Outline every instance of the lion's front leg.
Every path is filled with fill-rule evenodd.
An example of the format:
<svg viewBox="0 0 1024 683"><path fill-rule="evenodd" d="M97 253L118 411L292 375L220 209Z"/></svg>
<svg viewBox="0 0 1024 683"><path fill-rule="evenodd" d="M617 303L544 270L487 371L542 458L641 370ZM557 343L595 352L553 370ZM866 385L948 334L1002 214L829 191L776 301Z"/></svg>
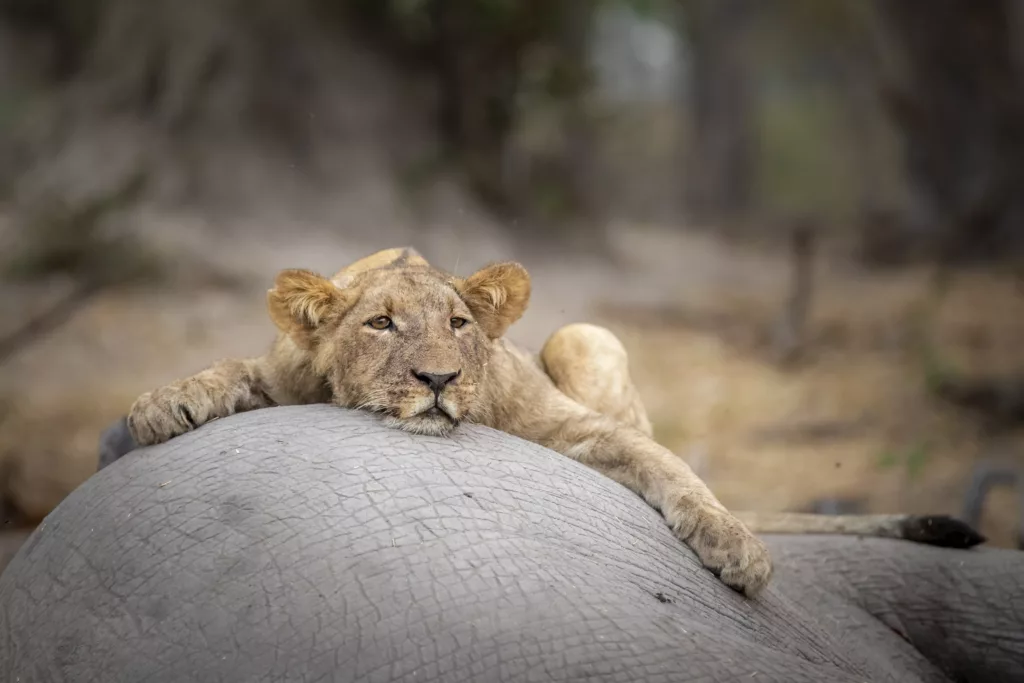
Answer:
<svg viewBox="0 0 1024 683"><path fill-rule="evenodd" d="M729 586L752 597L766 586L772 574L772 562L766 546L719 502L708 488L681 459L640 432L591 411L581 411L559 420L548 434L537 441L600 472L631 489L660 511L677 536L693 550L704 565Z"/></svg>
<svg viewBox="0 0 1024 683"><path fill-rule="evenodd" d="M241 360L229 359L220 361L200 373L144 394L135 401L128 415L128 426L135 441L141 446L158 444L198 427L214 419L225 417L236 413L275 405L261 382L259 360L251 359Z"/></svg>

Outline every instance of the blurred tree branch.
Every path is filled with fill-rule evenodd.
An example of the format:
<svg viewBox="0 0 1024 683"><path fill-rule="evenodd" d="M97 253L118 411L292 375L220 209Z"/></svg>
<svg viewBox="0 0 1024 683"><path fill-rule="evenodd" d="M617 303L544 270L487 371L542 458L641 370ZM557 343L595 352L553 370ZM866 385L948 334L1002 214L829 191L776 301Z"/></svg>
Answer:
<svg viewBox="0 0 1024 683"><path fill-rule="evenodd" d="M72 290L49 307L33 316L18 328L0 338L0 365L18 351L65 322L81 307L106 288L125 284L157 279L163 274L159 260L127 232L110 229L112 219L135 204L143 194L149 177L146 171L139 170L110 191L78 202L70 202L58 197L47 197L25 215L20 242L3 264L2 275L10 281L36 280L57 275L69 276L74 282Z"/></svg>
<svg viewBox="0 0 1024 683"><path fill-rule="evenodd" d="M536 203L533 174L555 183L573 210L585 208L587 181L579 178L592 164L563 158L568 155L587 156L586 112L573 104L590 89L588 57L589 23L600 3L589 0L263 0L152 0L141 4L133 0L0 0L0 19L47 37L53 55L53 80L73 82L86 96L78 99L93 116L134 116L157 124L171 139L178 140L195 130L213 125L253 129L265 139L282 141L301 158L308 153L307 116L300 103L315 84L309 74L313 68L294 47L302 43L307 32L325 18L369 38L378 48L405 59L405 67L427 74L437 91L435 123L449 157L463 171L470 187L498 213L511 214ZM567 104L566 144L553 165L546 159L527 159L527 183L516 183L507 174L510 141L523 118L523 103L532 87L549 100Z"/></svg>

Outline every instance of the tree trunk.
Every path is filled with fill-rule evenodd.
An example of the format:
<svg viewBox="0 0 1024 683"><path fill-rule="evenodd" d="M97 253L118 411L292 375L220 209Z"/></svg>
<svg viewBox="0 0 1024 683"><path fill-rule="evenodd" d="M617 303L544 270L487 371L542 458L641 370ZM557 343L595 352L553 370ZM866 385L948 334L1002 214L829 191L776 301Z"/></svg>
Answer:
<svg viewBox="0 0 1024 683"><path fill-rule="evenodd" d="M905 140L905 160L914 199L912 221L922 233L934 236L942 261L949 262L991 257L1024 248L1024 80L1013 54L1015 40L1020 40L1010 0L905 0L901 2L877 1L878 12L902 61L903 73L883 88L883 101Z"/></svg>
<svg viewBox="0 0 1024 683"><path fill-rule="evenodd" d="M588 0L564 0L564 8L560 23L562 29L559 36L563 55L562 59L567 81L564 94L564 111L562 122L564 141L565 180L571 206L578 218L585 222L595 221L602 212L598 207L599 197L598 161L595 154L597 145L593 115L588 105L588 96L591 91L588 61L593 15L593 4Z"/></svg>
<svg viewBox="0 0 1024 683"><path fill-rule="evenodd" d="M429 6L435 32L432 43L432 53L439 86L438 126L446 145L458 158L472 187L491 208L501 213L510 211L514 203L502 173L505 148L515 122L515 102L520 83L519 55L538 36L530 30L517 30L515 18L500 31L482 31L483 18L477 4L450 3L443 0L436 0Z"/></svg>
<svg viewBox="0 0 1024 683"><path fill-rule="evenodd" d="M429 50L439 86L438 125L446 145L460 163L472 188L492 209L507 218L535 218L539 211L535 183L552 184L569 216L589 215L592 181L592 129L583 100L590 88L586 61L594 4L588 0L527 0L505 10L499 21L489 15L485 3L462 3L434 0L429 6L434 33ZM521 119L519 109L524 77L538 75L525 73L531 51L538 49L550 72L544 74L561 109L563 144L538 156L522 156L511 142ZM518 176L509 171L512 166L521 171Z"/></svg>
<svg viewBox="0 0 1024 683"><path fill-rule="evenodd" d="M750 207L753 190L755 150L755 134L752 120L754 96L747 45L747 34L752 8L750 0L692 0L684 5L684 13L689 41L691 62L689 103L690 115L690 134L688 138L686 184L687 209L696 220L708 220L742 213Z"/></svg>

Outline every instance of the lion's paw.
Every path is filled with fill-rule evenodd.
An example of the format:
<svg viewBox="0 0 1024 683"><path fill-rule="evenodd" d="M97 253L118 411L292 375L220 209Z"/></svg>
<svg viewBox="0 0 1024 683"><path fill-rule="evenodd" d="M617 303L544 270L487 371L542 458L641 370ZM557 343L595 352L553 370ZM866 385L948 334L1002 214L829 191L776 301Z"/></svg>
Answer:
<svg viewBox="0 0 1024 683"><path fill-rule="evenodd" d="M205 416L209 411L202 397L195 396L182 387L172 385L141 395L132 406L127 419L128 427L134 439L139 446L155 445L192 430L206 421Z"/></svg>
<svg viewBox="0 0 1024 683"><path fill-rule="evenodd" d="M773 565L767 546L736 518L724 510L709 510L701 514L698 524L686 542L696 553L703 564L727 585L749 597L754 597L767 586L773 573Z"/></svg>

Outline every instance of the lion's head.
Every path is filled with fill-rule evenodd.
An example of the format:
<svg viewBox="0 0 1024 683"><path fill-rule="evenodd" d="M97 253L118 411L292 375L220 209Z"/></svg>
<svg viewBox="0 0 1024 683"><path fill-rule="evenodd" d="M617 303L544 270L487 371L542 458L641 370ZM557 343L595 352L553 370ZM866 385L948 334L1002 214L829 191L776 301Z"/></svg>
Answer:
<svg viewBox="0 0 1024 683"><path fill-rule="evenodd" d="M531 291L528 272L518 263L497 263L462 279L434 268L412 249L390 249L364 258L329 279L307 270L281 271L267 297L273 323L298 347L309 353L313 370L330 382L335 404L380 413L393 425L415 433L443 435L482 410L482 393L493 343L525 312Z"/></svg>

